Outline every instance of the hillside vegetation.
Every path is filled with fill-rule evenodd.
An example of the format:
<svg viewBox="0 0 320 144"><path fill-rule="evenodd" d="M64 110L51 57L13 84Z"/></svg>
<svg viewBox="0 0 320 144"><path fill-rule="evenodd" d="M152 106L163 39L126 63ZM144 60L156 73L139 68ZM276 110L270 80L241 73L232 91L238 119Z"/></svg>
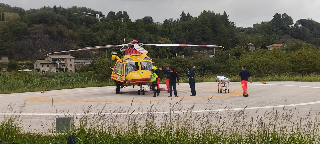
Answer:
<svg viewBox="0 0 320 144"><path fill-rule="evenodd" d="M186 77L186 65L196 65L196 74L198 78L204 78L222 75L233 77L241 70L241 66L245 65L254 77L297 76L318 76L320 67L319 49L320 43L320 23L310 19L300 19L294 23L291 17L285 13L281 14L277 13L272 17L270 15L270 21L258 23L246 28L236 26L234 22L230 21L226 12L221 14L210 11L204 11L198 16L192 16L188 13L182 12L179 19L168 18L162 22L154 22L152 17L148 16L133 21L127 12L123 11L115 12L111 11L107 14L84 7L73 7L69 8L57 7L43 7L39 9L26 10L0 3L0 11L2 15L0 25L0 56L9 56L10 63L0 63L0 67L8 67L9 71L21 68L33 68L32 63L37 59L42 59L49 52L81 48L91 46L123 43L123 38L128 40L136 39L143 43L176 43L199 44L215 44L224 46L224 49L216 49L216 54L214 58L208 56L213 54L213 50L209 48L171 47L154 47L146 46L149 55L158 67L168 65L176 68L182 77ZM106 57L106 50L96 51L74 52L70 53L77 58L93 58L98 59L89 66L77 71L82 77L104 82L108 82L114 62L110 60L111 52L115 51L121 55L118 49L110 49ZM279 50L268 50L267 46L276 43L284 45ZM83 12L107 16L99 20L92 16L87 16ZM256 49L253 53L249 50L248 43L253 43ZM24 64L19 63L16 61L30 61Z"/></svg>

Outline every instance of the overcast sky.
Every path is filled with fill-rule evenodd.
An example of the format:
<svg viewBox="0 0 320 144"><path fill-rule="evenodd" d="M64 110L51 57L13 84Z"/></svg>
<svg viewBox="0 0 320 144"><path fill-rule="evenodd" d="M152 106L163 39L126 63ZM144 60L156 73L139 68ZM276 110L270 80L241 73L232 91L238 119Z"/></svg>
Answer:
<svg viewBox="0 0 320 144"><path fill-rule="evenodd" d="M110 11L127 11L130 17L133 21L137 19L142 18L145 16L151 16L155 22L162 22L166 19L172 18L176 19L179 18L182 11L189 12L192 16L197 17L204 10L214 11L216 13L223 13L225 10L229 16L229 19L235 23L237 27L252 27L253 24L263 21L270 21L275 13L286 13L293 18L294 22L300 19L310 18L320 23L320 12L319 8L320 4L320 0L1 0L0 3L3 3L23 8L27 10L31 8L39 8L45 6L53 7L54 5L61 6L65 8L74 6L90 8L94 10L103 12L105 15Z"/></svg>

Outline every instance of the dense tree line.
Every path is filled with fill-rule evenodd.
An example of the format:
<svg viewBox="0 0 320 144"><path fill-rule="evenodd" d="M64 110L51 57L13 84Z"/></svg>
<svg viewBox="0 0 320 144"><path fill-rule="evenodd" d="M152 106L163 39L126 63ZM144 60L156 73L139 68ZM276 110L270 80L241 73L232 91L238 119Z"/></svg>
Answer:
<svg viewBox="0 0 320 144"><path fill-rule="evenodd" d="M199 44L216 44L224 46L226 51L239 46L245 46L249 43L253 43L256 48L264 49L269 45L275 43L288 43L291 39L296 39L319 46L320 44L320 24L310 19L303 19L299 20L294 24L292 18L286 14L275 14L271 21L259 23L247 28L236 27L234 23L230 21L226 12L222 14L211 11L204 11L197 17L192 16L188 13L182 12L179 19L166 19L162 23L154 22L153 18L148 16L132 21L127 12L123 11L115 12L111 11L103 18L99 20L94 16L88 16L82 12L94 14L104 15L103 13L84 7L73 7L69 8L57 7L43 7L39 9L34 9L26 10L4 4L0 4L0 13L3 13L4 18L0 25L0 56L9 56L9 59L22 60L33 60L43 58L45 54L54 51L82 48L88 46L112 44L119 44L123 43L123 37L128 40L136 39L144 43L176 43ZM146 47L149 51L150 57L165 58L173 58L176 54L188 56L194 55L189 48L175 47L166 47L162 48L150 47ZM72 53L78 57L94 57L93 53ZM194 48L201 52L204 49Z"/></svg>

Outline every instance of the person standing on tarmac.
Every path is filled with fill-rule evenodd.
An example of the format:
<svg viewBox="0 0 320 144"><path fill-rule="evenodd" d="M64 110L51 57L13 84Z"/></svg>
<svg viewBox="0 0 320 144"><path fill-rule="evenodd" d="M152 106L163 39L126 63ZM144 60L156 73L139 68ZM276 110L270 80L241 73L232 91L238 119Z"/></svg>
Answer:
<svg viewBox="0 0 320 144"><path fill-rule="evenodd" d="M172 97L172 90L173 88L175 97L179 97L177 96L176 83L177 81L179 86L179 76L176 70L174 69L176 68L172 68L172 72L171 70L170 75L169 81L170 87L170 96L167 97Z"/></svg>
<svg viewBox="0 0 320 144"><path fill-rule="evenodd" d="M156 80L158 77L153 68L151 71L152 72L151 79L152 85L152 89L154 92L153 98L154 97L156 97L157 90L155 88L157 84Z"/></svg>
<svg viewBox="0 0 320 144"><path fill-rule="evenodd" d="M189 65L187 68L188 68L188 73L189 83L191 90L191 95L189 96L196 96L195 85L195 76L194 78L195 72L195 66L192 68L191 69Z"/></svg>
<svg viewBox="0 0 320 144"><path fill-rule="evenodd" d="M160 79L161 78L157 77L156 81L157 87L157 95L158 97L160 92L160 88L159 83ZM153 67L154 71L157 75L158 76L159 76L159 72L160 72L158 68L157 70L157 66L155 66Z"/></svg>
<svg viewBox="0 0 320 144"><path fill-rule="evenodd" d="M166 65L166 70L162 70L162 68L158 68L164 72L164 76L168 77L167 78L166 83L167 88L168 92L167 90L168 94L170 91L170 87L169 82L171 70L168 65L167 67Z"/></svg>
<svg viewBox="0 0 320 144"><path fill-rule="evenodd" d="M246 70L245 66L243 66L241 71L240 71L238 76L238 80L242 82L241 83L243 90L243 95L244 97L248 97L247 88L248 78L250 78L250 83L252 83L252 79L249 72Z"/></svg>

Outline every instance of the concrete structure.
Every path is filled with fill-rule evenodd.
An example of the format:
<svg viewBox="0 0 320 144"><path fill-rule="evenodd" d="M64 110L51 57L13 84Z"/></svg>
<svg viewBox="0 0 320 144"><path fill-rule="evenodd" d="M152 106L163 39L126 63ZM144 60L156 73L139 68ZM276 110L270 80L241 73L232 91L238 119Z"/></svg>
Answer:
<svg viewBox="0 0 320 144"><path fill-rule="evenodd" d="M9 62L9 61L8 57L4 56L2 56L0 62Z"/></svg>
<svg viewBox="0 0 320 144"><path fill-rule="evenodd" d="M37 60L34 64L34 69L38 72L43 72L41 73L48 72L62 72L66 71L73 72L75 71L74 57L73 57L69 55L50 55L46 57L45 60Z"/></svg>
<svg viewBox="0 0 320 144"><path fill-rule="evenodd" d="M21 71L25 72L29 72L33 71L28 69L24 69L22 70L18 70L19 72L23 72Z"/></svg>
<svg viewBox="0 0 320 144"><path fill-rule="evenodd" d="M250 51L250 52L254 52L255 50L255 48L253 44L251 43L249 43L247 44Z"/></svg>
<svg viewBox="0 0 320 144"><path fill-rule="evenodd" d="M268 50L278 49L282 47L282 44L274 44L267 46Z"/></svg>
<svg viewBox="0 0 320 144"><path fill-rule="evenodd" d="M2 72L7 72L7 68L2 68Z"/></svg>
<svg viewBox="0 0 320 144"><path fill-rule="evenodd" d="M79 64L84 65L90 65L93 60L89 59L76 59L78 60L74 60L75 65Z"/></svg>

